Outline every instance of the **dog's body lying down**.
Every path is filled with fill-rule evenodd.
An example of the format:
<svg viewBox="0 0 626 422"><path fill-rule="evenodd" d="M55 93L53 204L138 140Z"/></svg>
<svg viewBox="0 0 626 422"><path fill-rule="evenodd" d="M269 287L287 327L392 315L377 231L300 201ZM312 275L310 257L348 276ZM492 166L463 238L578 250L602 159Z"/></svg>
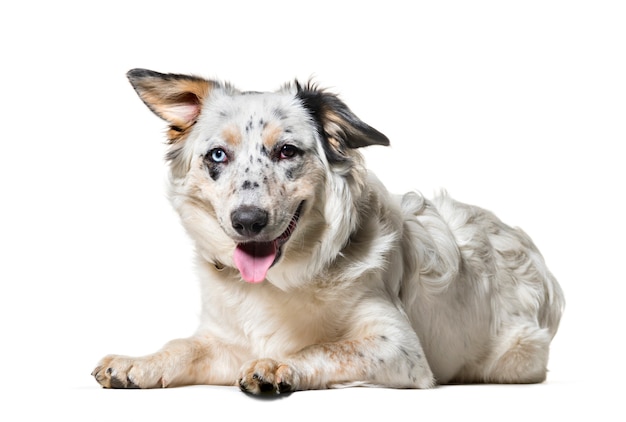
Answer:
<svg viewBox="0 0 626 422"><path fill-rule="evenodd" d="M276 93L239 92L230 85L191 76L164 74L135 68L127 75L146 106L169 123L171 200L196 246L201 279L203 307L200 326L194 336L169 342L162 350L144 357L106 356L92 373L101 386L115 388L147 388L194 384L238 385L243 391L254 393L328 388L349 385L371 385L404 388L427 388L441 382L537 383L545 379L550 343L557 330L564 303L562 291L532 241L520 230L508 227L488 211L456 202L444 194L430 201L415 192L393 197L365 168L357 148L373 144L388 145L387 137L358 119L336 96L311 85L288 84Z"/></svg>

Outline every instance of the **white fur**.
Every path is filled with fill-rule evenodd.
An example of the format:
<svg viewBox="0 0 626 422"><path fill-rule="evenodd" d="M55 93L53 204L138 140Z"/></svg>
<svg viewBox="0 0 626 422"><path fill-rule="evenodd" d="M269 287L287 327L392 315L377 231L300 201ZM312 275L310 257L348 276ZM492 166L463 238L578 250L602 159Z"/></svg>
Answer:
<svg viewBox="0 0 626 422"><path fill-rule="evenodd" d="M202 383L239 385L245 392L258 393L266 389L284 391L358 385L422 388L448 382L542 382L546 376L549 344L557 329L564 302L562 291L527 234L507 226L486 210L454 201L445 192L429 201L416 191L395 197L365 168L357 149L342 147L347 160L335 163L322 144L342 149L324 137L295 86L288 85L275 94L241 94L229 86L215 83L182 143L183 152L172 160L171 201L196 245L203 303L200 326L193 337L168 343L159 353L139 358L111 355L102 360L93 374L104 387L152 387ZM269 208L270 222L266 229L274 239L284 230L299 202L306 203L296 229L283 248L283 253L261 284L244 283L232 260L233 250L240 239L230 226L231 211L244 202ZM276 121L272 111L282 109L282 139L303 149L299 164L308 170L293 180L283 177L283 161L273 159L254 167L255 181L270 180L253 192L237 188L258 158L263 131L243 129L247 121ZM241 129L242 139L220 177L212 181L202 163L208 151L224 142L220 134L224 127L234 124ZM327 113L327 134L345 134L353 130L350 120L332 108ZM168 107L173 113L180 109L188 120L191 108L184 104ZM139 82L131 80L141 97L150 105ZM288 193L280 197L270 194L282 188Z"/></svg>

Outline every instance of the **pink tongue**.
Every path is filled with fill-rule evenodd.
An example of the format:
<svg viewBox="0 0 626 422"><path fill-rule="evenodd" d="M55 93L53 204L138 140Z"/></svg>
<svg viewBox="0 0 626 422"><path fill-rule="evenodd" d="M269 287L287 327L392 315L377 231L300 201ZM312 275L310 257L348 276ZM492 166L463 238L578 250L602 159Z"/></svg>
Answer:
<svg viewBox="0 0 626 422"><path fill-rule="evenodd" d="M235 264L239 270L244 280L251 283L258 283L264 280L267 272L275 260L277 252L275 242L270 242L256 243L252 242L237 245L233 257Z"/></svg>

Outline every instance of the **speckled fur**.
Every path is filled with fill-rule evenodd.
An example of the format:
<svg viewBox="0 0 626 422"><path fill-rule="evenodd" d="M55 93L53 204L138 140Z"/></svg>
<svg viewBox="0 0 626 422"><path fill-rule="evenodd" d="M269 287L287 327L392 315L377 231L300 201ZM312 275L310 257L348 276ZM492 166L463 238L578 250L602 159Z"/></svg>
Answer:
<svg viewBox="0 0 626 422"><path fill-rule="evenodd" d="M363 385L403 388L426 388L452 382L536 383L546 378L549 345L556 332L564 304L563 293L527 234L504 224L488 211L454 201L445 193L429 201L417 193L392 196L364 166L357 147L389 143L384 135L359 120L338 97L312 85L288 84L273 93L241 92L228 84L185 75L169 75L138 69L128 72L131 83L147 106L170 124L168 158L171 170L170 199L196 246L203 305L199 327L193 337L171 341L154 354L138 358L110 355L101 360L92 374L106 388L148 388L195 384L238 385L243 391L254 394ZM261 283L245 283L233 261L233 252L238 242L275 240L293 226L279 256ZM253 238L234 229L233 212L244 206L267 211L267 225Z"/></svg>

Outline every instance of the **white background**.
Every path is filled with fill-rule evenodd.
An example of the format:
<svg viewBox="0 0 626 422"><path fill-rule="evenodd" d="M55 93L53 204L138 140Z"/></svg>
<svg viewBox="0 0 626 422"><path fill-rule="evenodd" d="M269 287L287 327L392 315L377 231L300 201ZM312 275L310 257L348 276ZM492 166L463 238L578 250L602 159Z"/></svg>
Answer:
<svg viewBox="0 0 626 422"><path fill-rule="evenodd" d="M624 146L626 139L626 15L621 1L472 1L404 2L186 1L131 2L4 2L0 8L0 116L3 125L0 146L0 237L1 409L13 415L7 420L206 420L358 418L529 420L546 420L573 416L603 420L623 420L625 251ZM365 150L367 162L394 193L416 188L428 196L443 187L454 197L493 210L508 223L523 227L534 239L566 293L567 308L553 346L547 383L529 386L450 386L427 391L403 391L365 388L299 393L273 401L250 398L232 387L197 387L144 391L101 390L89 374L105 353L142 354L154 351L167 341L194 332L199 308L197 283L191 267L191 247L165 197L164 124L141 103L124 76L133 66L226 79L244 90L273 90L292 78L314 78L340 95L358 116L389 136L393 146Z"/></svg>

